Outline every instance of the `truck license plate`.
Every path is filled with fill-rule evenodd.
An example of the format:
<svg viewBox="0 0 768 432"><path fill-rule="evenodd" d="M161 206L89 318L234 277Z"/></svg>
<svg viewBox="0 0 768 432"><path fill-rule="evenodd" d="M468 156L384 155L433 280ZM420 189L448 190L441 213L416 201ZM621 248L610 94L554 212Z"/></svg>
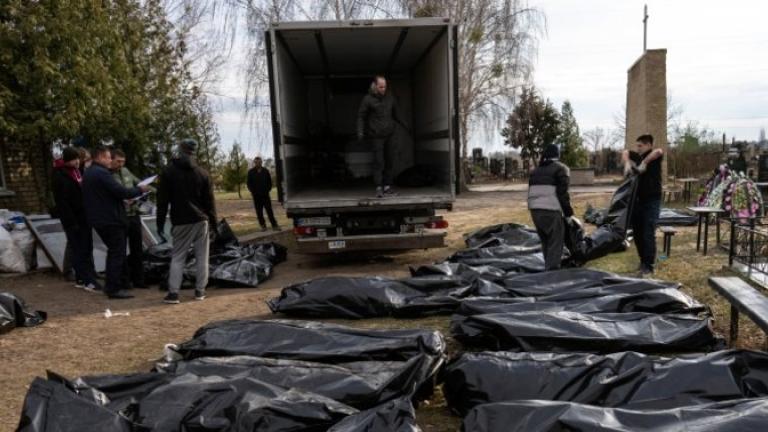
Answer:
<svg viewBox="0 0 768 432"><path fill-rule="evenodd" d="M329 241L328 244L328 248L331 250L338 249L342 249L346 248L346 242L343 240L339 240L335 241Z"/></svg>

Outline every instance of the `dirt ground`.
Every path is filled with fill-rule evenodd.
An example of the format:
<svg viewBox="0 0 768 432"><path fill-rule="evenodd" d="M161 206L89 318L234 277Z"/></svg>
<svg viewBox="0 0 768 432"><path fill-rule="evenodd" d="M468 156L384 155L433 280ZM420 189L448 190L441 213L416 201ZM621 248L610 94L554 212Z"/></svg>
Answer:
<svg viewBox="0 0 768 432"><path fill-rule="evenodd" d="M457 200L454 210L445 214L450 225L446 248L384 255L343 255L332 257L312 257L289 253L288 261L276 266L274 277L259 287L246 289L211 289L209 297L203 302L193 301L191 292L183 291L181 305L167 305L160 303L163 295L158 289L134 290L136 298L122 301L108 300L103 296L79 290L54 273L42 273L10 278L0 278L0 290L18 294L37 309L48 311L49 320L39 327L15 330L0 337L0 431L11 431L16 427L28 385L35 376L45 376L47 369L69 377L88 375L147 371L161 355L165 344L178 343L191 338L196 329L211 321L235 318L272 318L264 301L278 295L281 288L289 284L326 275L376 275L396 277L407 276L409 266L437 262L463 246L462 234L484 226L505 222L531 223L526 209L524 192L465 193ZM674 239L672 257L660 263L657 278L682 282L685 290L712 307L715 318L715 328L722 333L726 332L728 305L707 287L705 278L714 273L722 273L728 256L716 251L705 258L695 252L695 227L683 229ZM433 399L421 405L417 411L418 422L425 431L453 431L459 429L460 419L449 415L439 388ZM251 203L246 200L223 200L218 203L220 216L227 217L236 232L245 233L257 226ZM377 319L358 321L334 321L358 327L397 328L411 327L436 329L448 334L448 316L416 320ZM622 273L631 273L638 264L634 249L592 262L591 267ZM577 215L583 214L587 202L605 207L611 195L606 193L576 194L574 201ZM745 321L739 346L758 348L764 343L761 333ZM279 205L274 209L282 226L289 226ZM128 312L131 316L104 317L107 307L113 312ZM451 352L458 347L449 340Z"/></svg>

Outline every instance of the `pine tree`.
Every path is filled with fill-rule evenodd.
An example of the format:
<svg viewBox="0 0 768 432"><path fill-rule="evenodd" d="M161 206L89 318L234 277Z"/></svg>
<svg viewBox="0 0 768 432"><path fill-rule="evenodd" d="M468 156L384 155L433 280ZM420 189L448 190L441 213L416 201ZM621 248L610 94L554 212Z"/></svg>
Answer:
<svg viewBox="0 0 768 432"><path fill-rule="evenodd" d="M224 189L230 191L237 190L239 198L242 198L241 190L242 186L247 180L248 164L245 156L242 151L241 145L236 141L235 141L230 152L222 173Z"/></svg>
<svg viewBox="0 0 768 432"><path fill-rule="evenodd" d="M560 117L560 136L559 140L562 146L560 156L560 160L569 167L578 168L586 167L588 164L588 153L583 144L583 139L580 133L578 124L575 117L571 103L566 100L562 105Z"/></svg>

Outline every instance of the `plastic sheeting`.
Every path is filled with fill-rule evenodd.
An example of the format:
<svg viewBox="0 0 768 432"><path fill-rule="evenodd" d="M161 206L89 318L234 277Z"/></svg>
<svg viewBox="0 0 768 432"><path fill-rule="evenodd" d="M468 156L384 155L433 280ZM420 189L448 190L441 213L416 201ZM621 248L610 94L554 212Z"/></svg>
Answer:
<svg viewBox="0 0 768 432"><path fill-rule="evenodd" d="M22 413L19 430L24 432L109 430L196 431L246 430L251 431L323 431L418 432L411 400L433 385L435 373L444 361L445 342L438 332L414 330L361 330L321 323L282 321L226 321L202 327L192 340L167 353L170 358L153 373L83 377L71 381L51 373L48 380L37 378L29 389ZM229 355L233 352L258 352L264 356ZM209 349L194 350L200 343ZM208 356L196 356L204 351Z"/></svg>
<svg viewBox="0 0 768 432"><path fill-rule="evenodd" d="M667 208L661 208L659 218L658 225L663 226L691 226L697 224L697 217L683 211ZM584 221L599 226L606 223L606 209L595 209L588 205L584 215Z"/></svg>
<svg viewBox="0 0 768 432"><path fill-rule="evenodd" d="M659 281L629 278L595 270L573 269L534 274L514 275L502 280L492 281L484 279L485 269L474 269L463 264L445 264L436 266L423 267L413 272L419 276L398 280L375 277L329 277L307 281L284 288L279 296L267 302L273 312L308 317L329 317L357 319L386 316L424 316L436 314L449 314L455 311L463 315L521 310L570 310L583 313L609 312L697 313L705 311L705 307L677 289L679 284ZM491 278L496 280L498 275L491 273Z"/></svg>
<svg viewBox="0 0 768 432"><path fill-rule="evenodd" d="M480 405L472 410L464 420L462 430L466 432L549 432L572 431L609 432L627 431L638 432L677 431L696 432L730 432L763 431L768 423L768 398L757 398L715 403L711 404L668 409L646 410L634 410L619 408L606 408L569 402L561 402L534 400Z"/></svg>
<svg viewBox="0 0 768 432"><path fill-rule="evenodd" d="M600 313L584 314L566 311L541 311L532 306L530 311L499 313L469 316L454 315L451 324L452 335L465 345L495 350L528 351L550 351L554 352L577 351L606 353L631 350L635 351L659 353L668 352L694 352L709 351L724 346L723 342L715 336L711 328L711 320L707 317L701 318L688 315L662 315L638 312L628 313Z"/></svg>
<svg viewBox="0 0 768 432"><path fill-rule="evenodd" d="M506 291L503 286L478 278L467 280L461 277L436 274L398 280L376 277L332 277L317 279L289 286L283 289L279 297L272 299L267 302L273 313L282 313L310 317L338 317L355 319L386 316L422 316L436 314L449 314L457 308L462 299L473 296L493 296L504 295Z"/></svg>
<svg viewBox="0 0 768 432"><path fill-rule="evenodd" d="M218 225L219 234L211 243L209 262L210 266L209 281L220 287L252 287L257 286L271 277L274 266L286 260L287 249L281 245L271 242L252 245L240 245L226 221L222 220ZM167 280L172 251L170 245L166 243L150 247L144 254L144 265L145 280L149 283L155 283L164 284ZM185 285L193 286L195 278L195 261L194 254L190 251L184 273L184 281Z"/></svg>
<svg viewBox="0 0 768 432"><path fill-rule="evenodd" d="M39 325L46 321L47 317L47 312L31 310L22 298L10 293L4 292L0 292L0 334L8 332L17 327L31 327Z"/></svg>
<svg viewBox="0 0 768 432"><path fill-rule="evenodd" d="M450 409L461 415L480 404L533 399L567 401L607 407L620 407L636 409L660 409L738 399L768 396L768 353L742 350L729 350L705 354L690 355L673 358L649 356L634 352L625 352L603 355L572 353L568 354L491 352L465 353L448 365L442 374L443 391Z"/></svg>
<svg viewBox="0 0 768 432"><path fill-rule="evenodd" d="M175 350L184 360L208 356L250 355L263 357L313 361L327 363L371 360L404 361L420 354L432 355L438 364L442 363L445 347L445 341L439 332L423 330L359 329L338 325L306 321L284 320L230 320L211 323L199 329L192 339L179 345Z"/></svg>

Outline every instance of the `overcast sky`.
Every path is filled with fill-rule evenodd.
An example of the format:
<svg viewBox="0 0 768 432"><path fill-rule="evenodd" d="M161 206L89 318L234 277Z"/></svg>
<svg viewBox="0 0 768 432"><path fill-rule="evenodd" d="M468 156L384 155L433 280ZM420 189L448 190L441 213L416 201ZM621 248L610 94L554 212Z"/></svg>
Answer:
<svg viewBox="0 0 768 432"><path fill-rule="evenodd" d="M648 48L667 48L667 84L673 103L682 107L684 120L694 121L739 140L756 140L762 127L768 128L768 1L752 0L732 0L728 2L705 0L579 0L531 0L531 4L544 12L547 19L547 30L540 43L534 81L544 95L559 107L565 99L570 100L582 131L597 127L614 128L614 115L620 113L625 103L627 70L642 53L643 30L642 21L644 3L649 6ZM242 121L241 99L244 93L235 74L230 74L218 91L228 97L216 99L220 110L216 117L224 148L229 149L234 139L242 142L248 157L260 153L271 153L271 143L263 143ZM471 145L484 145L488 151L501 148L500 140L476 139ZM231 70L235 70L238 59L234 57Z"/></svg>

